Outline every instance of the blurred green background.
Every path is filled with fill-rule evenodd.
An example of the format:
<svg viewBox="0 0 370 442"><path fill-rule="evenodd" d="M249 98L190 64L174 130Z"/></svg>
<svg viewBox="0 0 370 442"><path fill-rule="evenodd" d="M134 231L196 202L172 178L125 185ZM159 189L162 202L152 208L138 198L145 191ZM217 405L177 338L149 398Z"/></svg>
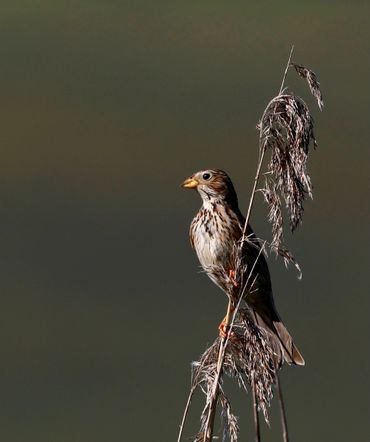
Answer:
<svg viewBox="0 0 370 442"><path fill-rule="evenodd" d="M369 435L369 305L367 277L368 226L369 62L369 2L237 1L32 1L2 2L0 18L1 137L0 186L1 225L0 402L0 439L9 442L175 441L189 387L191 364L213 340L226 307L226 297L200 271L187 237L189 223L201 203L197 194L180 189L179 184L196 169L218 167L228 170L238 190L242 208L247 206L257 159L256 125L268 100L277 93L291 44L295 45L294 61L307 65L319 75L326 105L321 114L303 82L291 71L287 84L307 101L315 118L319 148L311 155L310 168L315 188L314 202L307 202L303 228L286 240L305 271L301 282L278 261L270 260L278 308L306 359L306 368L283 367L282 379L292 440L299 442L365 440ZM230 385L235 411L241 418L243 441L251 434L251 399ZM259 236L269 235L265 208L259 197L251 221ZM271 430L263 424L263 441L281 440L277 404L271 406ZM201 395L196 396L185 433L187 438L197 432Z"/></svg>

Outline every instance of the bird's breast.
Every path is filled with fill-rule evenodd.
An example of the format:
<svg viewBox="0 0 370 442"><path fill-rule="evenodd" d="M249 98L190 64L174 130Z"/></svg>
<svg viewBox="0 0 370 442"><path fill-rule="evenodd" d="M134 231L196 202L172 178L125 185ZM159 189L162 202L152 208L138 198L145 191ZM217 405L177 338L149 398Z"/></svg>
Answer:
<svg viewBox="0 0 370 442"><path fill-rule="evenodd" d="M240 228L237 219L226 212L224 208L213 208L213 210L201 210L193 220L190 231L191 239L199 260L203 268L210 266L221 266L227 269L230 267L231 254L235 243L240 237Z"/></svg>

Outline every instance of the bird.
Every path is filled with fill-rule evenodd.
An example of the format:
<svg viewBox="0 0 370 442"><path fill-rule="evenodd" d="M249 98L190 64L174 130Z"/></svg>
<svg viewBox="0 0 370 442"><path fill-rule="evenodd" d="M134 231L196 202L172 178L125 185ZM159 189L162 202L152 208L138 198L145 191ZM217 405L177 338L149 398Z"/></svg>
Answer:
<svg viewBox="0 0 370 442"><path fill-rule="evenodd" d="M221 169L206 169L194 173L181 184L184 188L197 190L202 200L202 206L191 223L189 233L190 242L196 253L202 267L212 281L228 294L230 285L236 287L251 274L249 280L253 282L247 285L243 297L251 312L254 322L260 327L265 330L272 340L273 348L279 349L284 360L291 365L304 365L305 361L281 319L274 302L271 280L267 262L261 250L261 247L249 223L244 230L245 219L239 208L237 195L230 177ZM219 326L221 336L226 336L230 322L230 316L235 308L235 303L230 298L226 316ZM235 250L238 244L242 244L241 252L242 268L245 274L241 275L236 274Z"/></svg>

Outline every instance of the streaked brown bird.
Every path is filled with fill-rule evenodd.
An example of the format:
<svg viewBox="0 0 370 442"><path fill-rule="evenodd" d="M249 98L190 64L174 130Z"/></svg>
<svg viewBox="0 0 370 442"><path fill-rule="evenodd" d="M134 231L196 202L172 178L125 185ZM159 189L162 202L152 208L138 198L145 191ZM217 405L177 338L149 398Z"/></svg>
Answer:
<svg viewBox="0 0 370 442"><path fill-rule="evenodd" d="M249 272L253 269L249 279L254 283L248 285L244 295L244 299L251 310L256 324L266 330L271 338L274 348L280 349L285 361L290 364L304 365L304 359L295 345L291 336L282 321L275 306L268 266L257 241L250 241L257 238L248 224L245 234L249 240L243 242L241 257L246 275L236 275L235 253L236 247L242 238L245 219L239 209L237 195L231 180L224 171L216 169L209 169L197 172L184 181L183 187L197 190L201 197L203 202L202 206L192 222L190 228L190 241L196 252L201 265L210 278L222 289L228 294L227 280L237 287L239 281L245 281ZM220 325L220 334L225 335L233 307L230 299L228 312L224 320ZM218 275L217 269L223 270Z"/></svg>

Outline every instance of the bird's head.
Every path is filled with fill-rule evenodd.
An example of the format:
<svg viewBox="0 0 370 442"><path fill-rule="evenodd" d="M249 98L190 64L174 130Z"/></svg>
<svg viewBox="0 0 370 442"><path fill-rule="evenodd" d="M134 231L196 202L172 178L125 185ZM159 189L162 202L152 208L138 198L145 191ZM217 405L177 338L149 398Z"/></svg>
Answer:
<svg viewBox="0 0 370 442"><path fill-rule="evenodd" d="M208 169L206 170L202 170L195 173L185 180L181 185L185 188L197 190L201 197L204 203L210 202L213 203L222 203L237 204L237 197L231 180L227 174L223 171L218 169Z"/></svg>

